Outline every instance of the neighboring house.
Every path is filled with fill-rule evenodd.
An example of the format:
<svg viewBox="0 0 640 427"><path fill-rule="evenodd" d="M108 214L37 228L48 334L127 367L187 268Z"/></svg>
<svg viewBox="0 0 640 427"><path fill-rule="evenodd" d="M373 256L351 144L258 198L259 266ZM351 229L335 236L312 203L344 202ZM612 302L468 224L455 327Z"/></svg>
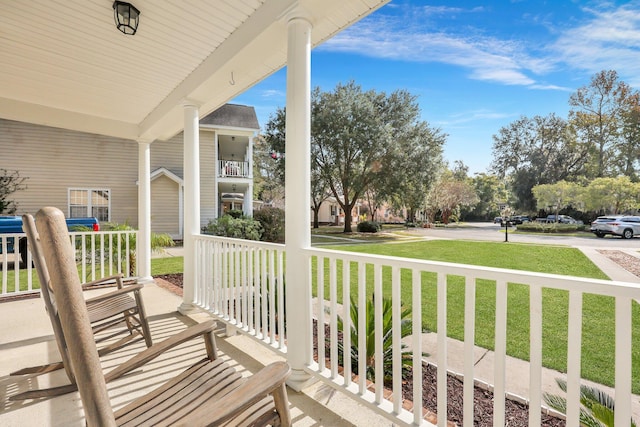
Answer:
<svg viewBox="0 0 640 427"><path fill-rule="evenodd" d="M344 212L337 201L332 195L322 202L318 214L318 220L320 224L331 225L344 225ZM359 222L360 210L361 203L357 203L355 207L352 210L352 222L355 223ZM313 210L311 213L311 219L313 222Z"/></svg>
<svg viewBox="0 0 640 427"><path fill-rule="evenodd" d="M25 181L27 188L11 195L18 204L18 214L34 213L43 206L57 206L69 217L96 216L102 222L127 223L137 228L138 216L138 171L138 147L129 140L14 121L0 119L0 168L19 171L21 177L29 178ZM259 129L254 107L231 104L227 104L200 120L200 214L202 226L230 209L240 209L250 216L253 211L253 141ZM150 146L151 168L151 228L153 232L166 233L177 239L182 238L183 222L183 135L181 133L166 141L156 140Z"/></svg>

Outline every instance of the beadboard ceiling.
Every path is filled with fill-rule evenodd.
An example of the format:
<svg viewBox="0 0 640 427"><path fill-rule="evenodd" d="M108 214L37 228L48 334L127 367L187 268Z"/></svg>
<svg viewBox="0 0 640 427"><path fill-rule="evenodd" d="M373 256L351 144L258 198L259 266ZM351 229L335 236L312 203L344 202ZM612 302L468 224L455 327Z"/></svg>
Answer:
<svg viewBox="0 0 640 427"><path fill-rule="evenodd" d="M122 34L115 27L111 0L6 0L0 9L0 118L22 121L142 141L168 138L180 132L183 126L182 104L186 101L198 103L201 118L285 65L287 32L286 17L294 8L301 7L313 23L312 42L315 46L384 4L386 0L131 0L132 4L141 11L138 31L133 37Z"/></svg>

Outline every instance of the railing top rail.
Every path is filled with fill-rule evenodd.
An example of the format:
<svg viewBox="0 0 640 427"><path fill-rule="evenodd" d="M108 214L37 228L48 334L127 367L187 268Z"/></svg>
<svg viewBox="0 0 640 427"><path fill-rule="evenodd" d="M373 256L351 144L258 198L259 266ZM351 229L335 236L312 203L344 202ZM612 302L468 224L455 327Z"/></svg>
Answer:
<svg viewBox="0 0 640 427"><path fill-rule="evenodd" d="M640 299L640 284L635 283L558 275L559 274L542 273L492 267L474 266L447 262L423 260L409 258L369 254L318 248L307 248L306 251L311 255L318 255L345 261L350 261L373 264L383 264L406 269L413 269L417 268L422 270L456 276L469 276L477 279L500 280L534 286L554 288L565 290L577 290L587 293L615 296L623 296Z"/></svg>
<svg viewBox="0 0 640 427"><path fill-rule="evenodd" d="M202 234L197 234L193 236L196 240L213 241L219 242L230 243L237 245L246 246L251 246L260 248L267 249L282 251L286 248L284 244L258 241L242 239L218 236Z"/></svg>

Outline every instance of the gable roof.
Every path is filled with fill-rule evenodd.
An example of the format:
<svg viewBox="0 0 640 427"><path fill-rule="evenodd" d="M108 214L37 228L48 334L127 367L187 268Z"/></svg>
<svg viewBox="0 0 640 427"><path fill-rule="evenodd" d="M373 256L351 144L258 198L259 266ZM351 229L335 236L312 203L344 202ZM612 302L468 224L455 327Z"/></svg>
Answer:
<svg viewBox="0 0 640 427"><path fill-rule="evenodd" d="M207 125L224 127L239 128L254 130L259 130L259 125L254 107L236 104L226 104L221 107L200 120L200 125Z"/></svg>

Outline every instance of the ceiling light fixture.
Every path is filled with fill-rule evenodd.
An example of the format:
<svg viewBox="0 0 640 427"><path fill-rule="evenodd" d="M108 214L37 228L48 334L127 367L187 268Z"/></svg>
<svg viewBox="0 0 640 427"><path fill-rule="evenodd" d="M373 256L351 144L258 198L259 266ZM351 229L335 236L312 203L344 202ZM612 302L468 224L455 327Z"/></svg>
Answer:
<svg viewBox="0 0 640 427"><path fill-rule="evenodd" d="M136 33L139 21L140 12L137 8L129 3L120 1L114 1L113 5L114 13L114 19L118 30L127 35L133 35Z"/></svg>

